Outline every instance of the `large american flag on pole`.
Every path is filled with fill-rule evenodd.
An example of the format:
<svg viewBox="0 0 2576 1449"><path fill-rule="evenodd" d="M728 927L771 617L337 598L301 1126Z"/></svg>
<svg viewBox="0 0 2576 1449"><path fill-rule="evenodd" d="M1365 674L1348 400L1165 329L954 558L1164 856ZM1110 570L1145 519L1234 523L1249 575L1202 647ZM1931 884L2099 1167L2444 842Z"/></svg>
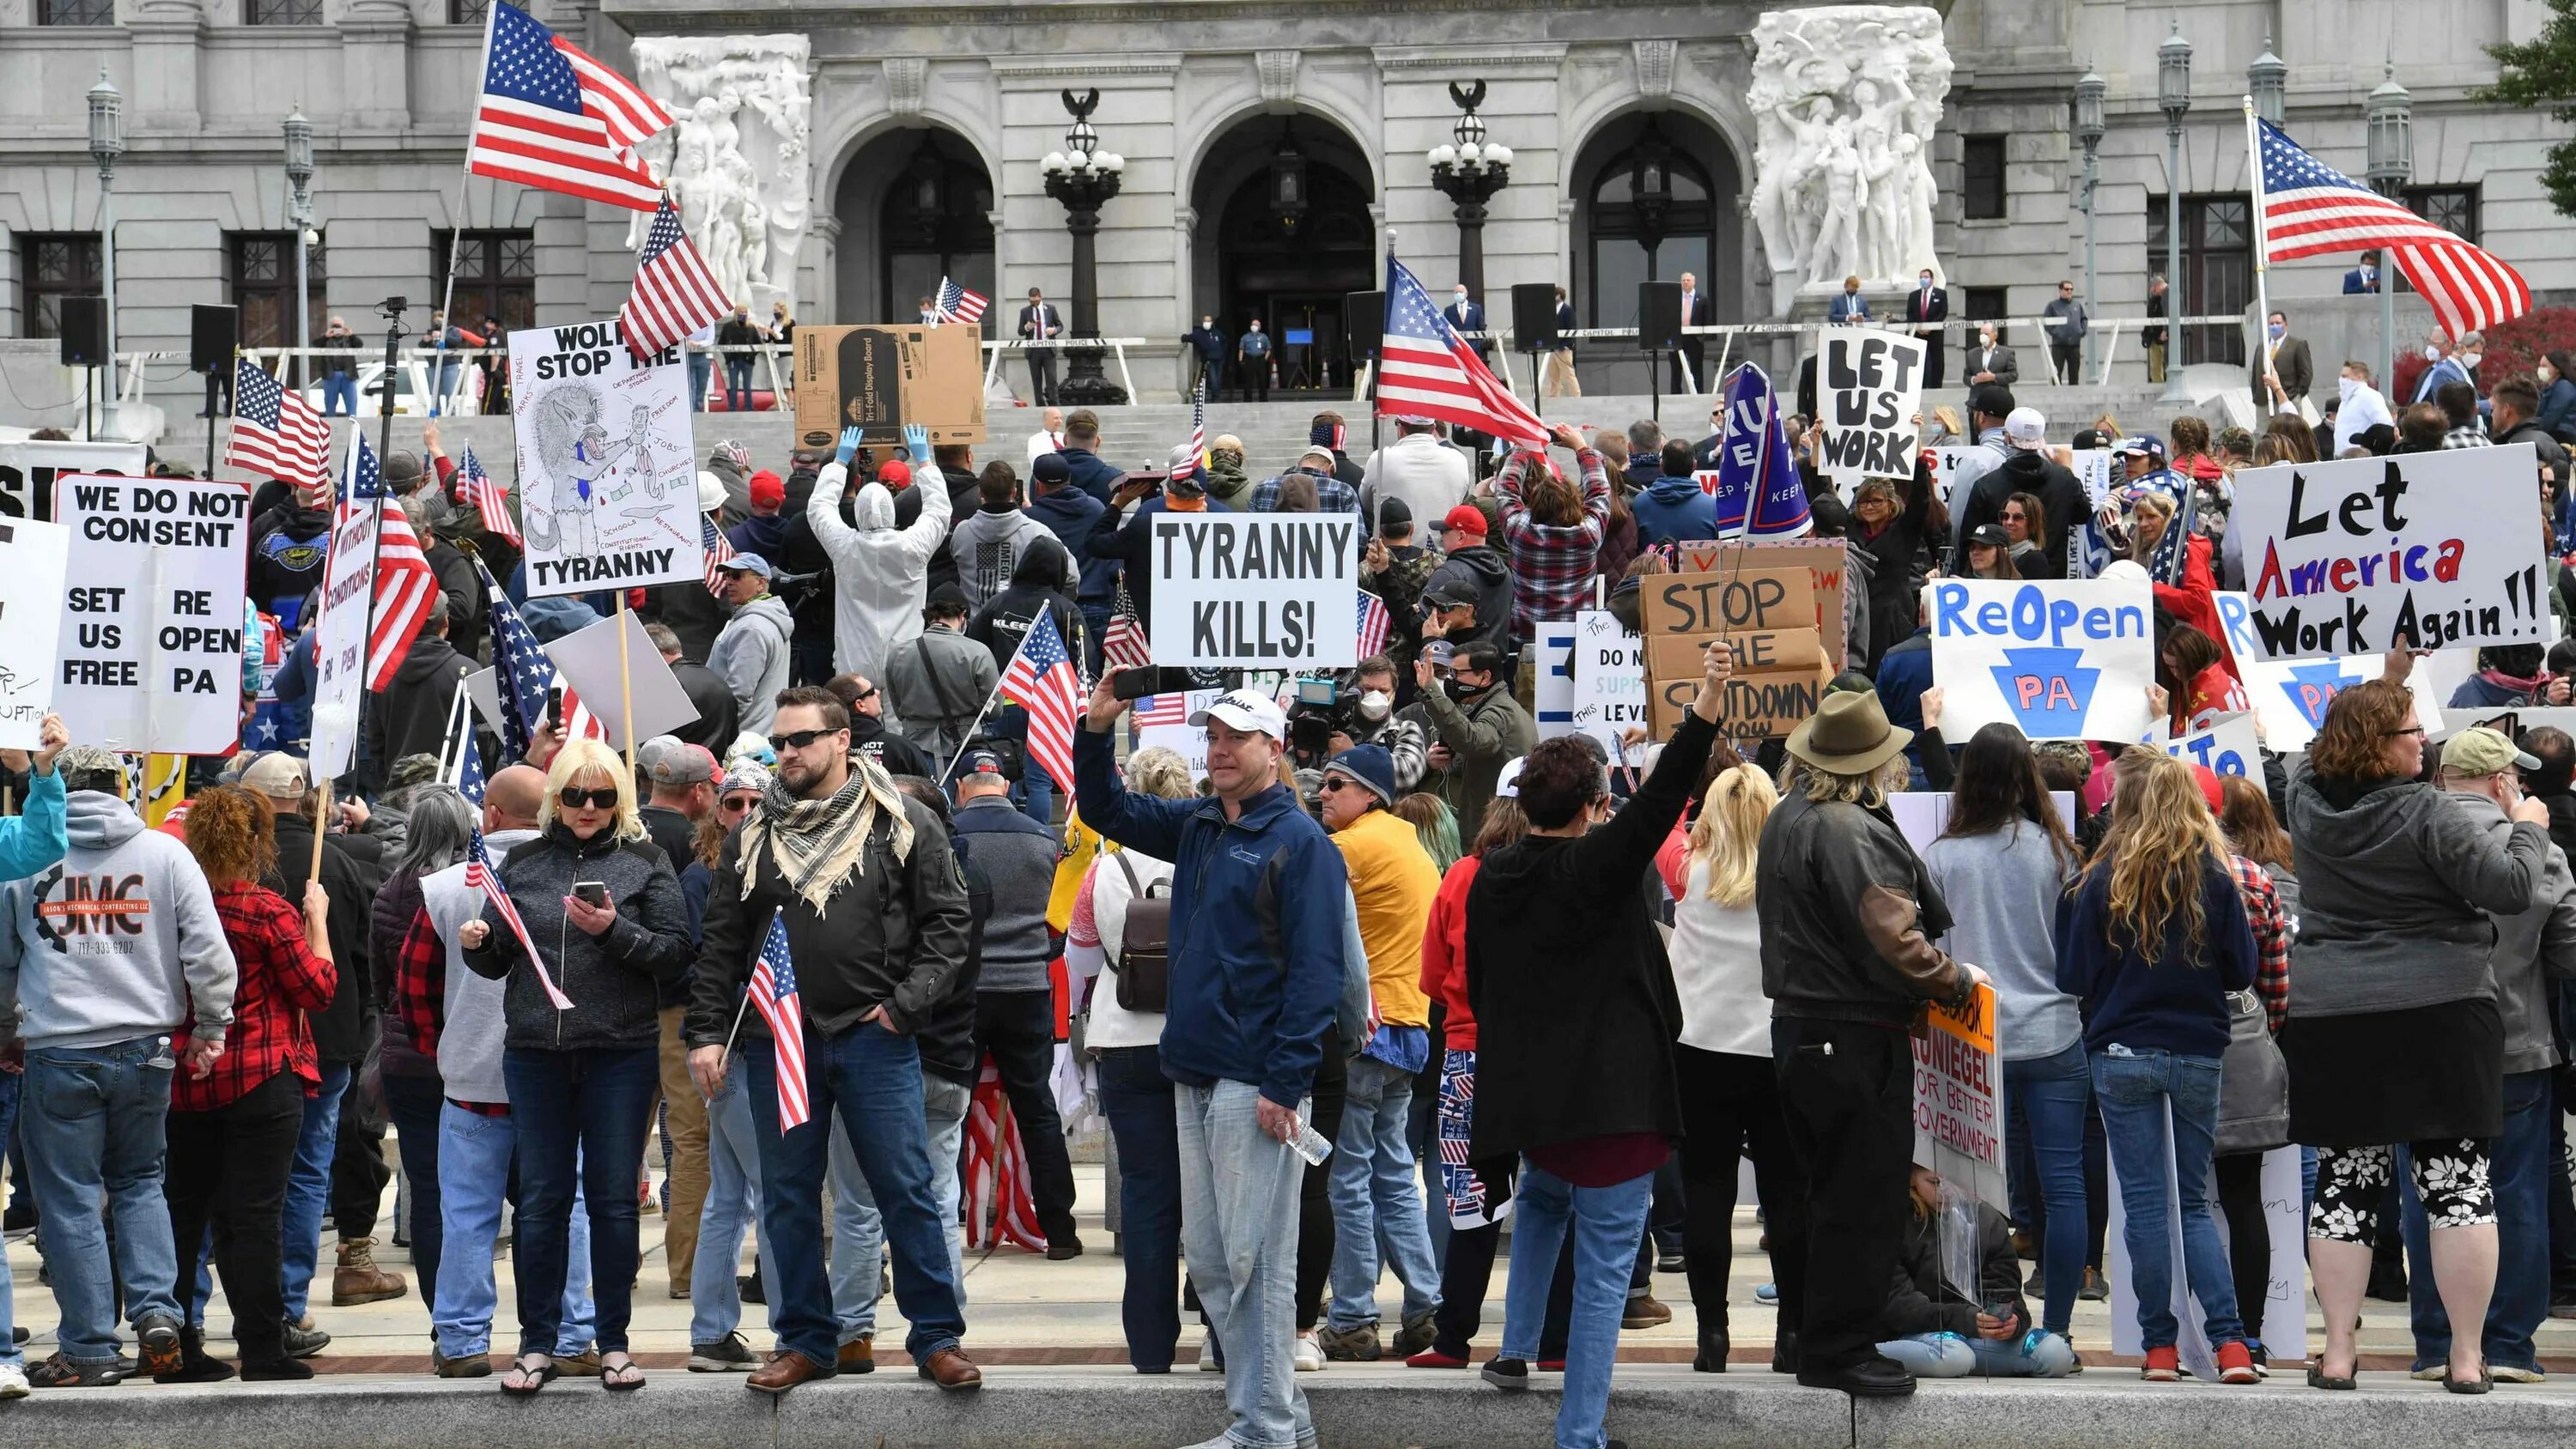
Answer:
<svg viewBox="0 0 2576 1449"><path fill-rule="evenodd" d="M353 429L352 457L335 516L334 540L360 513L373 510L376 514L371 627L367 648L366 688L381 691L390 684L439 594L438 582L402 508L385 488L381 464L361 429Z"/></svg>
<svg viewBox="0 0 2576 1449"><path fill-rule="evenodd" d="M235 408L224 463L290 482L311 491L329 486L329 424L299 393L289 390L247 358L237 358L234 390Z"/></svg>
<svg viewBox="0 0 2576 1449"><path fill-rule="evenodd" d="M1497 380L1471 347L1451 328L1414 275L1390 254L1387 260L1386 316L1378 363L1376 413L1382 417L1425 416L1484 432L1508 442L1542 450L1550 440L1549 430Z"/></svg>
<svg viewBox="0 0 2576 1449"><path fill-rule="evenodd" d="M490 858L486 842L479 826L470 826L465 876L468 886L482 893L495 914L506 924L520 944L552 1007L566 1011L574 1004L558 989ZM460 760L459 793L479 810L485 798L486 783L469 713L462 725L463 739L459 742Z"/></svg>
<svg viewBox="0 0 2576 1449"><path fill-rule="evenodd" d="M990 304L986 298L943 275L934 300L934 314L939 320L970 325L978 323Z"/></svg>
<svg viewBox="0 0 2576 1449"><path fill-rule="evenodd" d="M1028 760L1044 769L1061 789L1073 786L1072 734L1085 703L1081 682L1050 611L1042 611L1020 644L999 684L1003 697L1025 708L1030 716L1026 740Z"/></svg>
<svg viewBox="0 0 2576 1449"><path fill-rule="evenodd" d="M467 445L461 451L460 474L464 499L474 506L486 531L516 546L525 546L522 532L508 509L506 488L487 474L471 446Z"/></svg>
<svg viewBox="0 0 2576 1449"><path fill-rule="evenodd" d="M1173 467L1170 472L1170 478L1177 479L1200 475L1204 472L1206 452L1205 389L1203 384L1193 395L1193 428L1186 461Z"/></svg>
<svg viewBox="0 0 2576 1449"><path fill-rule="evenodd" d="M781 911L775 913L754 965L747 988L752 1005L765 1021L775 1044L776 1084L780 1132L784 1133L806 1123L810 1117L800 999Z"/></svg>
<svg viewBox="0 0 2576 1449"><path fill-rule="evenodd" d="M729 315L733 306L685 231L677 207L666 194L660 202L648 232L628 299L619 311L620 330L630 351L639 358L650 358Z"/></svg>
<svg viewBox="0 0 2576 1449"><path fill-rule="evenodd" d="M490 0L482 84L467 154L468 172L640 211L655 210L663 193L633 147L672 124L669 114L630 83L556 36L550 29L505 0Z"/></svg>
<svg viewBox="0 0 2576 1449"><path fill-rule="evenodd" d="M2453 337L2494 326L2530 311L2534 302L2526 279L2501 259L2316 160L2270 122L2253 117L2260 153L2257 190L2268 262L2381 248L2430 305L2447 333Z"/></svg>

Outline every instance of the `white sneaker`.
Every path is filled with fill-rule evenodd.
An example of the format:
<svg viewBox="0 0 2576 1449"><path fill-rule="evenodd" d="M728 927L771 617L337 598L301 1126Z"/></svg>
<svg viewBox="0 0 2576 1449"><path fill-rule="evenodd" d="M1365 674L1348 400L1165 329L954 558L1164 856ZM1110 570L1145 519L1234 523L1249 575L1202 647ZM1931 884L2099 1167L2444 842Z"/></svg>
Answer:
<svg viewBox="0 0 2576 1449"><path fill-rule="evenodd" d="M0 1400L6 1400L27 1397L31 1391L22 1365L13 1363L0 1365Z"/></svg>
<svg viewBox="0 0 2576 1449"><path fill-rule="evenodd" d="M2447 1364L2437 1364L2411 1369L2410 1378L2416 1381L2438 1381L2444 1377L2447 1372Z"/></svg>
<svg viewBox="0 0 2576 1449"><path fill-rule="evenodd" d="M1198 1359L1198 1367L1201 1372L1219 1373L1223 1371L1217 1354L1215 1337L1211 1334L1203 1337Z"/></svg>
<svg viewBox="0 0 2576 1449"><path fill-rule="evenodd" d="M1320 1371L1326 1367L1326 1359L1317 1336L1312 1332L1299 1334L1295 1339L1293 1354L1294 1367L1296 1371Z"/></svg>
<svg viewBox="0 0 2576 1449"><path fill-rule="evenodd" d="M2524 1384L2546 1383L2546 1374L2538 1368L2489 1365L2489 1374L2495 1381Z"/></svg>

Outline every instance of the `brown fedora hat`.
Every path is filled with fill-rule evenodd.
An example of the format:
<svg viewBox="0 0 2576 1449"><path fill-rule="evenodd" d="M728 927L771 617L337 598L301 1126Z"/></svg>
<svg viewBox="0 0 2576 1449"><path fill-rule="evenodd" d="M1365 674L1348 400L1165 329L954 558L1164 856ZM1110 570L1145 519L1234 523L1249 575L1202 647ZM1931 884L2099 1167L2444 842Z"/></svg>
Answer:
<svg viewBox="0 0 2576 1449"><path fill-rule="evenodd" d="M1870 773L1901 751L1913 739L1913 732L1890 725L1875 692L1837 692L1826 695L1816 715L1797 726L1787 741L1787 752L1804 764L1829 773L1856 776Z"/></svg>

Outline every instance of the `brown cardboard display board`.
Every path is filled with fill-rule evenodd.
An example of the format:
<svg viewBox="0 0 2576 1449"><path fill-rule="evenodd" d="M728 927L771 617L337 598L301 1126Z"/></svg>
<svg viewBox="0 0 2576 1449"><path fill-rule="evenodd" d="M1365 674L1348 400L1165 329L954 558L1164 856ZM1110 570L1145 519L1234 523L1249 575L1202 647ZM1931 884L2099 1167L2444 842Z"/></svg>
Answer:
<svg viewBox="0 0 2576 1449"><path fill-rule="evenodd" d="M1821 666L1814 669L1737 673L1730 678L1719 723L1721 734L1736 741L1786 736L1815 713L1834 672ZM1677 726L1698 695L1699 675L1695 670L1690 676L1649 680L1650 729L1659 738Z"/></svg>
<svg viewBox="0 0 2576 1449"><path fill-rule="evenodd" d="M906 423L927 426L933 445L980 442L986 439L982 364L977 329L958 326L799 326L795 333L792 391L797 447L832 449L844 425L859 424L866 444L900 443Z"/></svg>
<svg viewBox="0 0 2576 1449"><path fill-rule="evenodd" d="M1813 713L1842 653L1841 545L1758 546L1758 552L1732 543L1706 547L1684 544L1685 563L1714 563L1715 569L1645 576L1641 583L1641 619L1645 641L1651 730L1667 734L1695 699L1705 646L1714 637L1728 637L1737 655L1720 726L1729 737L1749 740L1785 734ZM1820 582L1817 569L1830 561L1832 575Z"/></svg>
<svg viewBox="0 0 2576 1449"><path fill-rule="evenodd" d="M1838 662L1846 657L1846 618L1843 595L1843 580L1848 561L1847 544L1838 539L1686 542L1677 544L1679 573L1802 568L1809 572L1817 606L1816 626L1822 631L1828 657Z"/></svg>

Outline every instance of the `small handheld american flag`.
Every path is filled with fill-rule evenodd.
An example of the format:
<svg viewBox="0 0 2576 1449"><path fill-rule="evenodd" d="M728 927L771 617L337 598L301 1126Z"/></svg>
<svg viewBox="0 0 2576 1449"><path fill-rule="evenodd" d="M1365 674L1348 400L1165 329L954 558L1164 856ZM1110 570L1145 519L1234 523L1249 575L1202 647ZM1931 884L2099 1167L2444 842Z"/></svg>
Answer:
<svg viewBox="0 0 2576 1449"><path fill-rule="evenodd" d="M1187 461L1172 468L1170 478L1177 479L1198 475L1204 471L1206 451L1205 400L1203 387L1193 398L1193 428Z"/></svg>
<svg viewBox="0 0 2576 1449"><path fill-rule="evenodd" d="M727 316L734 309L682 225L679 211L666 194L658 204L642 250L629 297L619 313L620 330L630 351L638 358L650 358Z"/></svg>
<svg viewBox="0 0 2576 1449"><path fill-rule="evenodd" d="M761 1015L775 1043L776 1085L780 1131L784 1133L806 1123L810 1118L800 997L781 911L774 915L754 965L746 990L751 1004Z"/></svg>
<svg viewBox="0 0 2576 1449"><path fill-rule="evenodd" d="M522 532L508 509L506 488L488 475L471 446L462 449L460 468L464 498L475 507L486 531L516 546L525 546Z"/></svg>
<svg viewBox="0 0 2576 1449"><path fill-rule="evenodd" d="M573 1004L554 983L488 853L487 844L480 829L471 826L465 873L468 886L481 892L519 942L551 1005L559 1011L569 1009ZM460 752L459 793L479 809L486 794L485 781L469 715L464 723Z"/></svg>
<svg viewBox="0 0 2576 1449"><path fill-rule="evenodd" d="M1133 722L1138 729L1172 725L1186 725L1189 713L1187 695L1176 692L1142 698L1136 701Z"/></svg>
<svg viewBox="0 0 2576 1449"><path fill-rule="evenodd" d="M1358 654L1363 660L1384 653L1391 626L1389 611L1380 596L1361 589L1358 593Z"/></svg>
<svg viewBox="0 0 2576 1449"><path fill-rule="evenodd" d="M1151 662L1149 638L1123 582L1119 585L1113 601L1111 617L1103 633L1103 671L1108 672L1147 667Z"/></svg>
<svg viewBox="0 0 2576 1449"><path fill-rule="evenodd" d="M555 664L510 602L505 590L478 561L477 566L490 608L493 655L505 757L523 759L531 745L531 737L547 707L549 693L558 679ZM576 692L566 688L563 702L571 736L605 739L605 727L583 707Z"/></svg>
<svg viewBox="0 0 2576 1449"><path fill-rule="evenodd" d="M702 540L704 547L704 582L710 593L721 597L725 588L721 569L735 557L735 551L721 531L717 529L711 517L701 513Z"/></svg>
<svg viewBox="0 0 2576 1449"><path fill-rule="evenodd" d="M989 304L987 298L943 276L940 281L934 304L934 315L942 321L971 325L979 323Z"/></svg>
<svg viewBox="0 0 2576 1449"><path fill-rule="evenodd" d="M1074 781L1071 753L1072 733L1085 705L1081 682L1051 613L1042 611L1016 651L1000 682L1001 696L1025 708L1030 716L1026 742L1028 758L1048 773L1060 788L1071 790Z"/></svg>
<svg viewBox="0 0 2576 1449"><path fill-rule="evenodd" d="M300 395L287 389L245 357L236 361L235 408L224 463L290 482L308 490L319 490L329 484L329 423Z"/></svg>

